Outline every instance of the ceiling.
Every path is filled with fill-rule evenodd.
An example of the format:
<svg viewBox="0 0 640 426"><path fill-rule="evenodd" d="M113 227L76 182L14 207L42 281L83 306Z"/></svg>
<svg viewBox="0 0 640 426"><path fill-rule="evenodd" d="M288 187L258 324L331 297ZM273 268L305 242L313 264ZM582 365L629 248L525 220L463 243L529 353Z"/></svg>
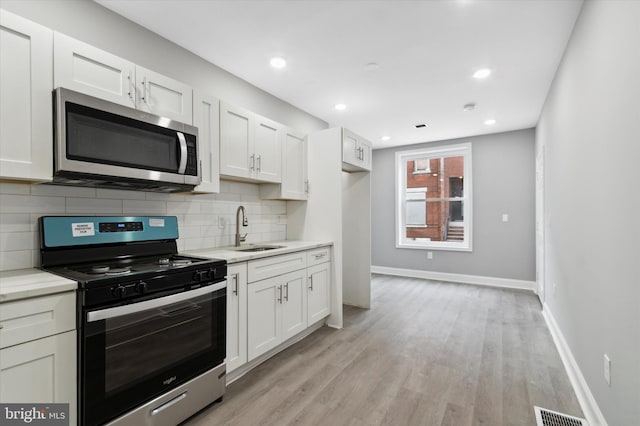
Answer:
<svg viewBox="0 0 640 426"><path fill-rule="evenodd" d="M247 1L217 0L95 0L100 4L164 37L277 97L335 126L343 126L371 140L376 148L380 148L528 128L535 126L551 83L582 5L582 0L377 0L279 0ZM284 69L275 69L268 63L276 55L288 61ZM491 76L481 80L473 77L475 70L486 67L492 70ZM343 112L333 109L338 102L347 105ZM466 103L477 104L471 111L462 110ZM484 124L489 118L497 121L492 125ZM427 124L416 130L415 124Z"/></svg>

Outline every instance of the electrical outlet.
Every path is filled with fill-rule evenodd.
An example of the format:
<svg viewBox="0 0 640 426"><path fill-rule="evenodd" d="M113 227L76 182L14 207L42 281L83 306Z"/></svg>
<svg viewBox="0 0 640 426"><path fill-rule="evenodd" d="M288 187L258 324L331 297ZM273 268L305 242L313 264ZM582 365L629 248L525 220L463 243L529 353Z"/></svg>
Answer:
<svg viewBox="0 0 640 426"><path fill-rule="evenodd" d="M509 220L509 215L505 213L506 214L502 214L502 222L508 222Z"/></svg>
<svg viewBox="0 0 640 426"><path fill-rule="evenodd" d="M553 295L555 296L556 294L557 286L558 285L554 282L552 286Z"/></svg>
<svg viewBox="0 0 640 426"><path fill-rule="evenodd" d="M432 260L433 258L433 252L429 251L427 253L427 258L428 260Z"/></svg>
<svg viewBox="0 0 640 426"><path fill-rule="evenodd" d="M604 354L604 376L605 380L610 387L611 385L611 361L607 354Z"/></svg>
<svg viewBox="0 0 640 426"><path fill-rule="evenodd" d="M223 229L224 229L226 225L226 221L224 217L222 216L218 216L218 228Z"/></svg>

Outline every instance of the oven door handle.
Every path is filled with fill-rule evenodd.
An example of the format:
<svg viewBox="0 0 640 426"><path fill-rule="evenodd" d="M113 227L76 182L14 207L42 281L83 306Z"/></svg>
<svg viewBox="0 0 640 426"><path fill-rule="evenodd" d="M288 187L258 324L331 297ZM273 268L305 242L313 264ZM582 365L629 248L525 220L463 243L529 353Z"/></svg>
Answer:
<svg viewBox="0 0 640 426"><path fill-rule="evenodd" d="M87 315L87 323L123 316L142 311L161 307L186 300L192 298L215 292L226 288L226 281L218 283L192 290L141 302L135 303L89 312Z"/></svg>

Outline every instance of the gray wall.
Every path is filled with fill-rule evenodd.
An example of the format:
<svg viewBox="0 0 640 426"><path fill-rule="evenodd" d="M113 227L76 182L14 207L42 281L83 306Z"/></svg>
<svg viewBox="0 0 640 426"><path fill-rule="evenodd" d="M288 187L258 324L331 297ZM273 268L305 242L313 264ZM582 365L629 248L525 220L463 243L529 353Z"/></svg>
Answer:
<svg viewBox="0 0 640 426"><path fill-rule="evenodd" d="M524 130L379 150L375 150L373 156L372 189L372 265L388 267L533 281L535 277L535 221L534 194L535 186L534 129ZM395 151L441 146L469 141L472 145L473 189L473 252L462 252L433 250L433 259L427 260L427 250L409 249L399 249L395 247ZM501 222L503 212L509 214L509 223Z"/></svg>
<svg viewBox="0 0 640 426"><path fill-rule="evenodd" d="M191 53L177 45L89 0L2 0L2 8L114 54L155 71L191 85L219 98L251 110L279 122L306 132L317 131L328 127L327 123L279 99Z"/></svg>
<svg viewBox="0 0 640 426"><path fill-rule="evenodd" d="M637 219L640 208L640 190L636 187L640 181L640 25L640 1L586 1L542 112L537 131L538 148L545 147L545 216L546 306L555 318L586 381L609 425L622 426L638 425L640 421L640 282L638 268L640 261L640 232ZM606 352L611 360L611 387L603 379L603 356Z"/></svg>

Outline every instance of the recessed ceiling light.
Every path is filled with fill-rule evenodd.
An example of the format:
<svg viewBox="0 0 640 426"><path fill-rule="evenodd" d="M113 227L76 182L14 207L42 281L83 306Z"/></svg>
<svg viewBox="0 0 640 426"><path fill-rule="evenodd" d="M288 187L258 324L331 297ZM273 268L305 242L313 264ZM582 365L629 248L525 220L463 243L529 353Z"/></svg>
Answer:
<svg viewBox="0 0 640 426"><path fill-rule="evenodd" d="M484 122L485 125L490 125L488 126L496 124L496 120L494 119L489 119Z"/></svg>
<svg viewBox="0 0 640 426"><path fill-rule="evenodd" d="M417 124L413 127L418 128L424 128L428 126L425 124Z"/></svg>
<svg viewBox="0 0 640 426"><path fill-rule="evenodd" d="M382 142L383 141L387 141L391 139L390 136L385 136L387 135L381 137Z"/></svg>
<svg viewBox="0 0 640 426"><path fill-rule="evenodd" d="M270 65L275 68L280 69L286 67L286 60L280 57L275 57L270 60Z"/></svg>
<svg viewBox="0 0 640 426"><path fill-rule="evenodd" d="M346 105L341 103L334 105L335 110L342 111L346 109Z"/></svg>
<svg viewBox="0 0 640 426"><path fill-rule="evenodd" d="M476 104L472 102L473 103L468 103L463 106L463 110L466 111L471 111L475 108Z"/></svg>
<svg viewBox="0 0 640 426"><path fill-rule="evenodd" d="M473 75L474 78L479 79L483 79L487 77L492 73L491 69L487 68L481 68L483 69L478 69Z"/></svg>
<svg viewBox="0 0 640 426"><path fill-rule="evenodd" d="M369 63L367 63L364 67L366 71L375 71L379 69L380 67L379 63L371 62Z"/></svg>

